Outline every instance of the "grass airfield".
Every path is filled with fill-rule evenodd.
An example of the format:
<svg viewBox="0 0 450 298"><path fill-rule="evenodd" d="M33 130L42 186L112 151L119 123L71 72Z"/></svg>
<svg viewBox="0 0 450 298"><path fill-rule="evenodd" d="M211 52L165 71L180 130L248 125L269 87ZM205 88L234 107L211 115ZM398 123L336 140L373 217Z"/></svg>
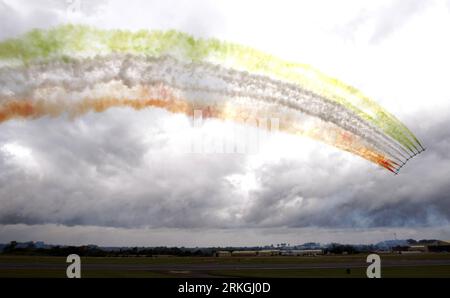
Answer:
<svg viewBox="0 0 450 298"><path fill-rule="evenodd" d="M137 257L81 257L81 273L84 278L209 278L234 277L259 278L366 278L366 269L369 264L366 261L367 254L357 254L355 255L336 255L293 257L280 256L268 257ZM445 277L450 278L450 253L422 253L409 255L389 254L380 254L381 260L381 271L382 277L391 278L406 278L411 277L440 278ZM9 256L1 255L0 260L0 277L23 278L65 278L68 264L65 257L19 256Z"/></svg>

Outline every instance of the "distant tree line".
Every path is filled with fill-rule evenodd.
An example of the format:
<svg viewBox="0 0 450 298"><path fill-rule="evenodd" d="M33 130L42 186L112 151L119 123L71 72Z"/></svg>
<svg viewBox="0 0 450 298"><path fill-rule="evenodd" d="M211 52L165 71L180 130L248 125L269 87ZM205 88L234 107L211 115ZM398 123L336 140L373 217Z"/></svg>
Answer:
<svg viewBox="0 0 450 298"><path fill-rule="evenodd" d="M134 256L139 256L148 257L164 255L173 256L213 256L213 249L197 249L173 247L162 247L142 248L136 247L124 248L120 248L112 250L99 248L99 247L90 245L86 246L51 246L47 248L37 248L31 243L24 247L22 246L18 247L17 242L12 241L3 248L2 255L25 255L48 256L66 256L70 254L77 254L80 256L105 257Z"/></svg>
<svg viewBox="0 0 450 298"><path fill-rule="evenodd" d="M140 256L144 257L163 256L197 256L201 257L214 256L216 251L225 250L229 251L240 250L256 250L267 249L271 247L221 247L199 248L171 247L135 247L113 248L104 248L93 245L75 246L48 245L45 247L36 246L33 242L23 243L19 243L13 241L3 247L1 254L6 255L25 255L48 256L66 256L70 254L77 254L81 256L104 257L117 257ZM379 248L375 245L354 245L334 243L322 248L325 254L346 254L369 253L377 250Z"/></svg>

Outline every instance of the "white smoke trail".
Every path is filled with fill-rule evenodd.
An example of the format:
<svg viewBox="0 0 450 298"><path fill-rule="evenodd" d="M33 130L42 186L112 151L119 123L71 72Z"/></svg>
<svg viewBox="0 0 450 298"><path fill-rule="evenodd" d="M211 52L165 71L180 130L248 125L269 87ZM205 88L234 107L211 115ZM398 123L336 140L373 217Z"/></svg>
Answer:
<svg viewBox="0 0 450 298"><path fill-rule="evenodd" d="M287 122L301 130L301 123L316 123L314 127L330 127L323 130L323 135L318 137L339 145L339 134L334 134L330 131L348 132L356 142L399 165L410 155L407 149L372 125L342 106L293 84L279 81L263 76L230 69L204 62L196 62L184 63L168 56L154 58L136 55L115 54L101 57L65 60L56 60L15 67L5 67L0 70L0 106L18 100L29 100L38 102L54 114L64 111L64 106L81 106L84 99L107 98L123 99L142 98L138 93L128 92L122 87L114 89L114 83L119 83L127 87L129 91L134 89L142 91L144 86L163 86L168 88L149 88L146 96L163 100L161 90L171 90L177 100L186 99L190 104L203 107L221 107L215 109L225 111L230 109L229 102L246 101L244 111L251 113L251 105L260 104L259 109L270 113L282 111ZM298 113L286 113L286 110L294 110ZM104 92L101 88L110 88L108 92ZM329 140L331 134L335 140ZM315 118L321 119L319 124Z"/></svg>

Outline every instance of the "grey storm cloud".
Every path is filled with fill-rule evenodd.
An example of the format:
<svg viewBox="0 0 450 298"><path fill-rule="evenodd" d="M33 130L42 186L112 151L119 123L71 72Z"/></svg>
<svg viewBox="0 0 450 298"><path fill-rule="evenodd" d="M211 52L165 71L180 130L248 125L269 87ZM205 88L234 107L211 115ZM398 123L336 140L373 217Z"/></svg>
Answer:
<svg viewBox="0 0 450 298"><path fill-rule="evenodd" d="M141 226L194 227L204 225L224 225L216 214L228 206L230 185L224 177L231 173L243 171L241 157L218 158L213 155L204 158L195 154L176 154L158 151L165 146L168 137L158 126L158 121L162 119L161 111L147 111L139 113L123 110L71 121L64 119L45 119L29 122L7 123L1 127L0 145L17 141L21 146L32 148L33 156L40 165L38 173L30 173L30 169L10 162L12 155L4 150L0 160L0 196L2 200L0 219L1 224L22 223L32 224L45 223L59 223L69 225L92 225L130 227ZM151 134L149 142L142 142L142 132ZM142 162L145 155L148 162Z"/></svg>
<svg viewBox="0 0 450 298"><path fill-rule="evenodd" d="M332 169L325 171L318 165L306 169L303 164L287 160L271 168L267 168L259 173L265 187L253 194L257 199L253 200L253 204L246 214L245 219L249 224L266 226L279 225L294 227L316 226L323 227L381 227L404 226L432 226L450 223L450 184L447 180L450 176L450 132L442 127L450 127L450 116L444 113L441 118L431 117L424 119L417 117L416 121L429 122L427 126L417 130L418 135L422 135L424 143L428 145L427 151L418 157L396 177L380 173L371 174L372 170L360 165L347 167L330 158L329 163L335 163Z"/></svg>
<svg viewBox="0 0 450 298"><path fill-rule="evenodd" d="M32 121L15 121L3 124L1 128L0 145L14 142L32 149L34 157L40 165L38 173L10 162L7 150L0 154L0 196L2 200L0 224L43 224L48 223L113 227L227 228L234 227L357 227L428 226L446 224L450 221L450 185L447 180L450 175L449 131L442 130L443 125L450 126L449 118L437 119L417 134L424 136L424 143L428 145L427 151L408 165L400 175L394 176L384 171L378 171L362 161L350 164L334 155L312 156L313 162L304 163L286 158L278 162L264 165L257 172L258 189L250 192L248 200L244 205L227 176L245 173L245 155L172 153L164 151L171 136L160 124L174 116L157 110L149 110L136 113L130 110L113 110L102 114L93 114L71 121L64 119L43 119ZM143 141L142 137L148 131L151 140Z"/></svg>

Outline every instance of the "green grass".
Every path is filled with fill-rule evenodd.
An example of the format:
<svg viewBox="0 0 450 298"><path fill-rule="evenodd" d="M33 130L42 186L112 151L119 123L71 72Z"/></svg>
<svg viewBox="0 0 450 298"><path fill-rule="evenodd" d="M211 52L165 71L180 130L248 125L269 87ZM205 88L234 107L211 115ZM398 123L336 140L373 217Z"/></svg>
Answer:
<svg viewBox="0 0 450 298"><path fill-rule="evenodd" d="M294 277L340 277L344 278L365 277L366 254L340 256L336 255L327 256L307 257L228 257L224 258L208 257L81 257L82 264L99 265L116 265L111 268L83 268L81 277L113 277L125 277L129 278L138 277L158 278L163 277ZM2 256L0 258L0 277L65 277L65 270L67 265L65 257L19 256ZM380 255L382 260L382 277L445 277L450 278L450 265L432 265L428 264L403 267L398 266L394 267L383 266L383 262L394 261L404 261L407 266L408 261L431 260L450 260L450 254L428 254L406 255L388 254L390 255ZM300 269L242 269L232 270L224 269L212 270L208 269L183 272L182 265L197 264L240 264L244 265L249 264L313 264L344 264L362 267L352 268L349 275L345 268L339 269L316 268ZM138 266L121 269L120 265L165 265L163 264L181 265L179 271L146 270ZM23 266L23 268L7 268L8 263ZM38 269L32 265L43 265Z"/></svg>
<svg viewBox="0 0 450 298"><path fill-rule="evenodd" d="M160 278L175 277L174 275L169 273L138 270L117 271L113 270L82 270L82 277L85 278ZM17 269L0 269L0 278L66 278L65 270L51 269L32 269L26 268L28 269L15 270Z"/></svg>
<svg viewBox="0 0 450 298"><path fill-rule="evenodd" d="M247 269L243 270L218 270L201 272L202 276L219 277L264 278L361 278L365 278L365 268L351 268L350 274L344 269L326 269L318 268L316 269L304 269L300 270L294 269L281 269L251 270ZM422 277L427 278L450 278L450 266L444 265L442 266L428 266L406 267L390 267L382 269L382 277L387 278L396 278L400 277L413 278L418 278ZM132 270L117 271L113 270L82 270L82 278L163 278L186 277L196 277L190 273L159 272L157 271ZM18 270L0 269L0 278L30 278L34 277L45 278L65 278L65 271L53 269L28 269Z"/></svg>
<svg viewBox="0 0 450 298"><path fill-rule="evenodd" d="M382 277L391 278L401 277L410 278L450 278L450 265L437 265L435 266L425 266L403 267L391 267L382 269Z"/></svg>
<svg viewBox="0 0 450 298"><path fill-rule="evenodd" d="M213 274L224 277L258 278L348 278L365 277L365 268L352 268L350 274L346 273L346 269L326 269L318 268L316 269L304 269L300 270L296 269L284 269L280 270L278 269L256 270L219 270L214 272Z"/></svg>
<svg viewBox="0 0 450 298"><path fill-rule="evenodd" d="M224 277L257 278L366 278L366 268L351 268L350 273L347 273L346 269L325 269L320 268L316 269L304 269L300 270L294 269L279 270L275 269L261 270L223 270L211 272L212 275L216 275ZM427 266L405 267L390 267L382 268L382 278L450 278L450 266L444 265L442 266Z"/></svg>

